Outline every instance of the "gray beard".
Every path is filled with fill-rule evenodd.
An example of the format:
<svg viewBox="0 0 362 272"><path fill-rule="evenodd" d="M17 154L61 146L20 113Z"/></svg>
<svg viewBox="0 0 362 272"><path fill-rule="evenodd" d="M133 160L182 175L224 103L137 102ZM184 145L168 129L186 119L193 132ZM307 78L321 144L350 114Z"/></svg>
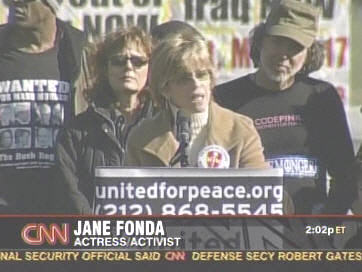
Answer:
<svg viewBox="0 0 362 272"><path fill-rule="evenodd" d="M285 82L289 77L287 73L274 74L274 73L267 70L265 71L267 75L272 81L279 82Z"/></svg>

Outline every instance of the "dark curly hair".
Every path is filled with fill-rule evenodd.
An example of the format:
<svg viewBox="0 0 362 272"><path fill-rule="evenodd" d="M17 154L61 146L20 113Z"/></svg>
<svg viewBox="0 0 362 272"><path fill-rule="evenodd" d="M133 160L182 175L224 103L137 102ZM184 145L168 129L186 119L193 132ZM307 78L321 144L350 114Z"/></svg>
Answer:
<svg viewBox="0 0 362 272"><path fill-rule="evenodd" d="M121 29L115 32L108 34L104 39L97 43L93 47L89 48L89 64L90 74L92 78L92 82L90 88L86 89L83 94L87 102L90 103L94 102L103 105L107 105L114 101L114 96L111 90L111 87L108 81L107 72L107 65L110 57L119 52L124 48L128 46L134 46L144 51L147 57L150 58L152 48L151 37L138 27L134 26L126 29ZM140 91L139 98L140 98L144 95L144 91Z"/></svg>
<svg viewBox="0 0 362 272"><path fill-rule="evenodd" d="M325 54L324 47L322 43L318 41L314 41L312 45L308 48L307 53L307 57L304 65L298 73L299 74L307 75L315 71L319 70L322 66L324 62ZM250 52L250 56L254 64L254 67L259 67L260 56L260 52L262 44L263 38L265 37L266 33L265 23L261 23L250 31L249 36L250 48L251 48Z"/></svg>

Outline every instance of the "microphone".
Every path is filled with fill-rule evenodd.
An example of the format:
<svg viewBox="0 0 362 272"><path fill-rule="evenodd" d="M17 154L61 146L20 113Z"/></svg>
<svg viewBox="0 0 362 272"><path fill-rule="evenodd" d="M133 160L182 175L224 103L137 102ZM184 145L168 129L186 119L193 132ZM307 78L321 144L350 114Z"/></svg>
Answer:
<svg viewBox="0 0 362 272"><path fill-rule="evenodd" d="M181 111L177 111L176 124L177 129L176 133L177 135L176 136L177 140L181 143L185 143L188 145L190 141L190 118L185 116Z"/></svg>
<svg viewBox="0 0 362 272"><path fill-rule="evenodd" d="M190 118L186 116L180 111L177 112L176 123L176 137L180 144L179 151L180 149L181 158L180 156L181 167L185 167L189 166L188 157L187 147L189 146L190 140Z"/></svg>

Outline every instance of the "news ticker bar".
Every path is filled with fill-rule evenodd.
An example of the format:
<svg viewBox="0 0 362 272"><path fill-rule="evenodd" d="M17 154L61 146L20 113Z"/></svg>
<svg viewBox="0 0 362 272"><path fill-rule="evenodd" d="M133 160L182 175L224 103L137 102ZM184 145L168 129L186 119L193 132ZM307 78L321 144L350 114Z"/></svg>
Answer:
<svg viewBox="0 0 362 272"><path fill-rule="evenodd" d="M235 262L254 263L263 262L267 263L282 262L302 262L351 262L362 263L362 251L358 250L339 251L335 250L323 251L318 250L312 251L112 251L96 250L91 251L87 250L69 251L21 251L0 251L0 262L36 262L116 262L120 263L135 262L222 262Z"/></svg>
<svg viewBox="0 0 362 272"><path fill-rule="evenodd" d="M30 250L87 250L91 251L95 249L122 251L203 251L217 250L221 251L250 250L265 250L269 251L288 250L353 250L362 248L362 217L216 217L91 217L68 217L50 216L28 217L1 216L0 221L0 250L5 251Z"/></svg>

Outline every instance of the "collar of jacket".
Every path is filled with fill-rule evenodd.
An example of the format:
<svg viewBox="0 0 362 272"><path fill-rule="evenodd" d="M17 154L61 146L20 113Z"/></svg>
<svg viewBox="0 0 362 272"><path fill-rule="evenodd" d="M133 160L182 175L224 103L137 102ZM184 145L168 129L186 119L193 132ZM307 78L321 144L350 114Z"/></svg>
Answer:
<svg viewBox="0 0 362 272"><path fill-rule="evenodd" d="M110 108L98 107L93 103L92 102L88 108L88 112L95 117L91 119L94 121L95 126L97 126L117 144L117 146L121 146L117 138L116 137L116 128L114 123L111 118L111 110Z"/></svg>
<svg viewBox="0 0 362 272"><path fill-rule="evenodd" d="M235 120L230 116L230 112L222 108L212 101L209 108L209 118L207 128L207 136L205 146L216 144L223 147L228 151L240 142L240 134L234 130ZM174 155L179 145L173 134L172 115L168 110L160 112L155 118L154 126L151 133L155 136L151 141L144 146L144 151L149 153L159 158L165 165L169 165L170 161Z"/></svg>
<svg viewBox="0 0 362 272"><path fill-rule="evenodd" d="M91 103L91 107L96 111L100 111L98 112L102 114L101 115L105 116L109 119L111 119L111 111L112 105L111 105L115 100L116 98L112 95L112 91L110 91L110 87L103 90L101 89L97 89L95 96L94 102ZM141 101L142 105L142 106L138 113L137 112L137 117L135 123L138 123L141 119L149 117L152 117L153 113L153 106L151 98L149 95L145 95L143 100Z"/></svg>
<svg viewBox="0 0 362 272"><path fill-rule="evenodd" d="M88 109L89 112L93 115L94 115L94 119L95 125L97 125L108 135L112 135L114 139L118 144L118 141L116 137L116 129L115 122L112 118L112 109L109 107L105 107L96 105L95 103L91 103Z"/></svg>
<svg viewBox="0 0 362 272"><path fill-rule="evenodd" d="M147 101L143 106L143 107L139 112L135 121L127 127L126 131L123 132L122 141L120 144L119 140L121 139L117 139L116 126L112 118L112 110L110 106L97 105L93 101L88 108L88 110L91 114L95 116L94 120L95 124L99 126L101 130L105 132L111 139L113 141L117 144L117 146L125 147L130 130L135 126L142 120L147 117L151 117L152 111L152 105L151 101Z"/></svg>
<svg viewBox="0 0 362 272"><path fill-rule="evenodd" d="M88 110L101 117L108 122L114 123L113 122L112 117L112 111L111 106L104 103L102 104L92 102L89 107ZM146 100L146 101L143 106L137 114L134 124L131 124L130 127L132 127L136 124L142 119L144 118L151 117L152 115L152 103L150 100Z"/></svg>
<svg viewBox="0 0 362 272"><path fill-rule="evenodd" d="M91 112L101 118L105 121L112 122L111 115L111 109L108 107L97 106L95 103L91 103L88 109L89 112Z"/></svg>

